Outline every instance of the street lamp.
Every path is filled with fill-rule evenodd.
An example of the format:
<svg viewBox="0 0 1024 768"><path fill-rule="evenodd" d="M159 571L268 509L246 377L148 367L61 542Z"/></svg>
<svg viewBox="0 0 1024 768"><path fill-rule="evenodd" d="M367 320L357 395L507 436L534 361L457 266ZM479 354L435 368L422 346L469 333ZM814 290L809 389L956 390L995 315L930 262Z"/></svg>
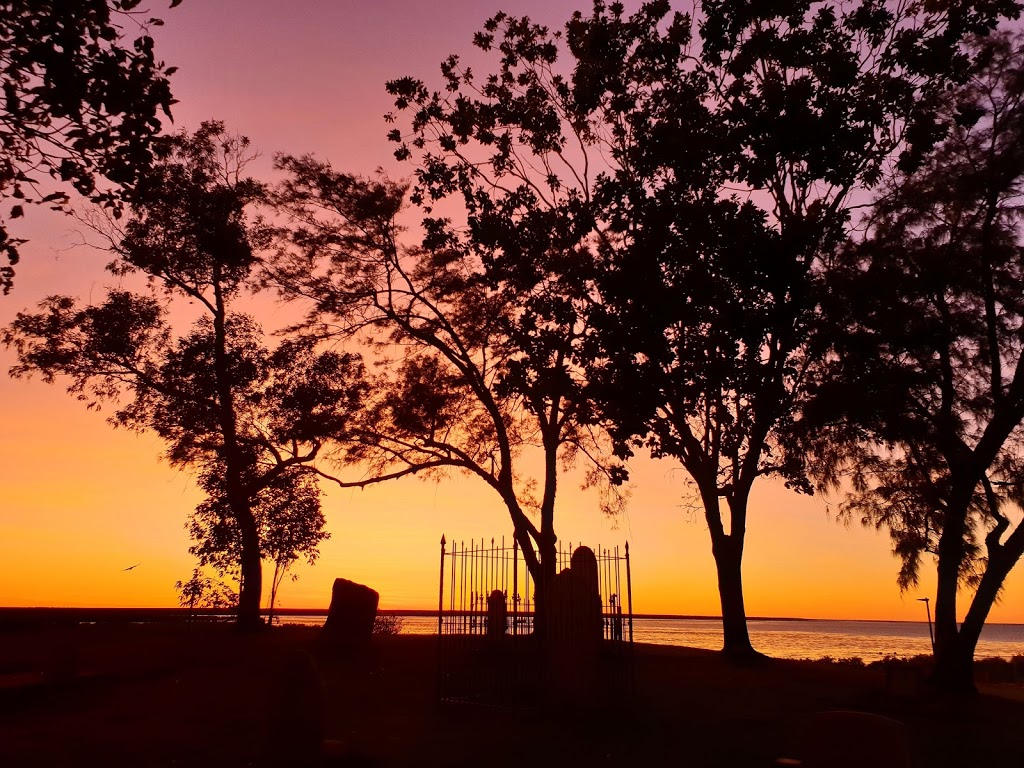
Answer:
<svg viewBox="0 0 1024 768"><path fill-rule="evenodd" d="M922 598L918 598L917 601L925 603L928 622L929 633L933 654L934 656L935 648L935 644L930 613L930 598L926 597Z"/></svg>

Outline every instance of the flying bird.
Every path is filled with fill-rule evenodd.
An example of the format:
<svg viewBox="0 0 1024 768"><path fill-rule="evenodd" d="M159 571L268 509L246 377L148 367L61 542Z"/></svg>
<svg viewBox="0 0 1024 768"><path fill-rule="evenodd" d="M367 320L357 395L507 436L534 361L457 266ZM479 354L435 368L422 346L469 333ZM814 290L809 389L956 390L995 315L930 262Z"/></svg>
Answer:
<svg viewBox="0 0 1024 768"><path fill-rule="evenodd" d="M141 562L140 562L133 565L123 569L125 571L130 571L136 568L140 565L141 565Z"/></svg>

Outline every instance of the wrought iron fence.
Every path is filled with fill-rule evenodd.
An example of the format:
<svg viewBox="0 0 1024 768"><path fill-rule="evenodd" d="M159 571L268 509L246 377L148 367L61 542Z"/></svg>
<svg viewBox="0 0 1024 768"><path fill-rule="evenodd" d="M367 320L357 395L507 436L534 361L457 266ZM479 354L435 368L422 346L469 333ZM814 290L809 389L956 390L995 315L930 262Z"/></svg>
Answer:
<svg viewBox="0 0 1024 768"><path fill-rule="evenodd" d="M491 539L489 545L485 539L448 544L442 535L438 614L438 635L488 634L488 597L496 590L501 592L506 606L506 628L501 634L519 635L532 633L535 599L533 581L517 542L514 538L510 547L504 539ZM621 552L617 545L611 549L594 548L598 569L603 635L606 640L633 642L630 557L628 541ZM568 567L575 548L571 542L567 548L559 547L556 553L556 572Z"/></svg>
<svg viewBox="0 0 1024 768"><path fill-rule="evenodd" d="M438 685L440 698L497 703L528 702L537 697L545 675L557 674L534 637L536 599L534 582L516 540L473 540L448 543L443 535L441 541L437 630L439 637ZM592 548L597 564L603 658L616 657L618 666L605 664L603 673L618 678L624 652L633 642L630 556L628 543L622 548ZM571 543L556 550L556 574L569 566L575 546ZM549 615L549 622L574 621L572 616Z"/></svg>

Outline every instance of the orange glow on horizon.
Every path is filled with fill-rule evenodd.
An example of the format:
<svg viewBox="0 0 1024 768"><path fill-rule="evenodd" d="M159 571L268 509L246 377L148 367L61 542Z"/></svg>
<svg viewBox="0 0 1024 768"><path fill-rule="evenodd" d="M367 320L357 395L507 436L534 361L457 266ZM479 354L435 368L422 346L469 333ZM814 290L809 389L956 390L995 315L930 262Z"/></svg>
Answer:
<svg viewBox="0 0 1024 768"><path fill-rule="evenodd" d="M110 429L101 413L89 412L55 386L5 381L0 391L15 417L4 420L0 433L0 466L19 468L5 477L4 535L0 543L0 606L161 607L177 605L174 581L188 578L193 565L183 521L201 496L188 475L156 461L162 446L156 438ZM473 479L453 477L437 482L408 479L364 490L327 489L325 504L332 538L323 544L317 565L296 567L299 580L281 585L279 607L326 609L334 577L345 577L368 584L381 593L381 608L436 608L440 535L450 540L510 536L510 524L493 491ZM917 596L934 594L932 581L901 597L895 583L897 564L889 554L887 536L855 525L847 529L828 517L823 500L800 496L767 482L752 500L744 570L748 615L840 619L923 620ZM562 541L609 547L631 543L634 612L715 616L719 611L715 573L706 529L700 513L683 507L687 490L680 471L665 462L647 461L634 465L634 490L629 509L619 520L602 517L590 495L579 491L571 477L563 480L555 525ZM1007 583L1007 598L992 611L992 622L1024 623L1019 600L1024 580L1018 568ZM34 431L23 417L42 406L53 421ZM44 454L46 462L30 460Z"/></svg>
<svg viewBox="0 0 1024 768"><path fill-rule="evenodd" d="M382 115L393 107L382 83L410 73L437 83L438 63L452 52L469 53L472 35L498 7L557 27L584 3L574 0L458 1L438 7L409 0L388 4L310 2L306 14L285 3L256 5L238 0L213 3L187 3L161 14L167 26L155 30L159 58L181 69L173 78L176 127L195 128L203 119L224 119L229 129L249 136L263 155L251 172L267 176L273 152L316 153L339 169L368 174L381 167L395 180L409 175L410 167L393 162ZM93 413L56 386L0 377L0 606L163 607L178 605L173 582L189 578L194 564L184 523L201 496L191 477L158 461L164 445L156 438L112 429L104 420L109 410ZM358 491L326 487L325 509L331 534L314 566L296 566L297 581L284 581L277 604L287 608L327 608L334 577L364 582L381 593L381 608L436 608L440 535L451 540L511 536L509 517L495 494L476 479L454 476L438 482L407 479ZM921 588L901 596L895 581L898 568L886 533L835 523L823 499L800 496L773 482L760 482L751 501L744 570L747 613L751 616L924 621L918 596L934 596L934 567L926 561ZM719 602L708 533L680 469L668 462L639 459L633 465L633 489L628 511L619 519L603 518L592 495L579 491L579 478L562 478L555 527L561 541L608 547L630 542L635 613L719 615ZM0 325L51 293L95 297L117 280L102 272L107 256L68 247L79 239L72 220L32 209L11 233L29 238L11 296L0 296ZM1012 573L989 621L1024 623L1024 566ZM14 363L12 352L0 348L0 369Z"/></svg>

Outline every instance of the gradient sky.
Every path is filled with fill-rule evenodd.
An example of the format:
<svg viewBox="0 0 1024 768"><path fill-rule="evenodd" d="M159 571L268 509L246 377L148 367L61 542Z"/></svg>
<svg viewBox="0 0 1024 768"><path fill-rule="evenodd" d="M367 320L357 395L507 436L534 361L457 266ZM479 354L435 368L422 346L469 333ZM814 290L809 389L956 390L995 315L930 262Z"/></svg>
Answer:
<svg viewBox="0 0 1024 768"><path fill-rule="evenodd" d="M223 119L231 130L247 135L264 155L252 170L266 174L273 152L315 153L342 169L368 174L380 167L396 179L410 171L393 160L382 115L392 108L383 82L408 73L438 83L438 63L450 53L470 53L472 34L498 9L558 26L586 0L465 0L437 3L391 0L286 1L188 0L172 12L153 0L150 10L167 22L157 33L158 56L180 69L173 79L176 127L195 128L203 119ZM201 497L190 476L158 461L163 446L156 437L112 430L102 412L89 411L57 386L0 377L0 606L176 606L175 580L187 578L193 567L183 523ZM342 575L380 590L382 608L436 606L438 545L442 532L451 540L509 536L512 528L500 501L480 482L456 476L436 483L408 479L366 490L328 490L325 506L332 538L323 545L317 566L296 568L299 580L282 585L281 605L326 608L333 579ZM898 566L885 533L837 523L826 499L800 496L771 481L761 481L752 496L744 570L748 615L923 620L923 608L915 598L934 594L930 565L920 589L901 595L894 581ZM578 491L580 477L564 478L555 526L561 540L609 547L630 541L635 611L717 615L719 608L708 532L684 473L669 462L637 460L633 465L633 496L627 513L615 520L601 516L591 495ZM101 271L108 257L79 246L73 221L33 209L17 232L30 238L12 295L0 298L0 324L52 292L98 298L114 280ZM990 620L1024 623L1024 572L1017 568ZM12 353L0 350L0 370L15 362ZM263 321L274 326L273 306Z"/></svg>

